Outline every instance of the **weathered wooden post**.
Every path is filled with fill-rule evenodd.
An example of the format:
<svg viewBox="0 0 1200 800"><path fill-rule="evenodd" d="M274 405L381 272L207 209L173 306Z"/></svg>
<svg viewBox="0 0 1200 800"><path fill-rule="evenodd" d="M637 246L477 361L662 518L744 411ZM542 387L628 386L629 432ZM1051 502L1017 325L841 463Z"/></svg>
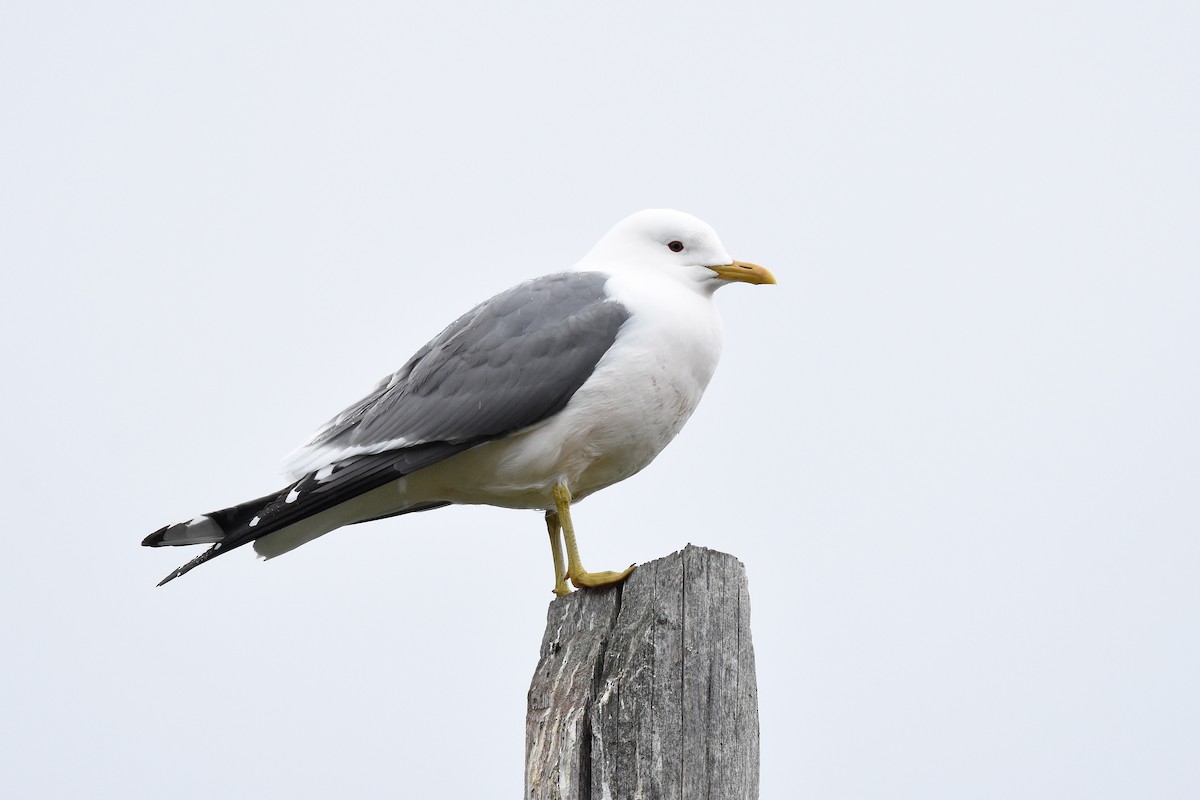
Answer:
<svg viewBox="0 0 1200 800"><path fill-rule="evenodd" d="M759 734L756 683L746 576L742 564L733 556L689 545L682 552L640 566L621 587L577 592L551 602L537 668L528 694L525 789L526 800L628 800L632 798L732 799L758 797Z"/></svg>

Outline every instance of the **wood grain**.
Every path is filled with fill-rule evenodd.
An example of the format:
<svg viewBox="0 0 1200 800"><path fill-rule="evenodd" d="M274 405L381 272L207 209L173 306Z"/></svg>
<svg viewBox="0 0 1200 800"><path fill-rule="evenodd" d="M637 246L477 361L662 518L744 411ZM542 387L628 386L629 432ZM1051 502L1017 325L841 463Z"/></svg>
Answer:
<svg viewBox="0 0 1200 800"><path fill-rule="evenodd" d="M759 742L757 698L748 591L744 567L735 557L690 545L682 551L640 566L621 587L577 592L551 602L538 665L528 695L525 796L531 800L624 800L628 798L758 798Z"/></svg>

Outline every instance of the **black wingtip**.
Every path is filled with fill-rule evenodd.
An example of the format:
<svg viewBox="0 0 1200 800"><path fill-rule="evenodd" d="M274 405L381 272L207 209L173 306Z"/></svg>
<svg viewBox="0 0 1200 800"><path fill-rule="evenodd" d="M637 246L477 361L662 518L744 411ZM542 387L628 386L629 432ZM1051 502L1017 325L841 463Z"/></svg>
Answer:
<svg viewBox="0 0 1200 800"><path fill-rule="evenodd" d="M163 527L146 537L142 542L142 546L152 547L163 546L165 534L170 526L168 525Z"/></svg>
<svg viewBox="0 0 1200 800"><path fill-rule="evenodd" d="M160 587L173 580L181 576L215 556L222 550L222 543L217 543L192 560L172 572L156 585Z"/></svg>

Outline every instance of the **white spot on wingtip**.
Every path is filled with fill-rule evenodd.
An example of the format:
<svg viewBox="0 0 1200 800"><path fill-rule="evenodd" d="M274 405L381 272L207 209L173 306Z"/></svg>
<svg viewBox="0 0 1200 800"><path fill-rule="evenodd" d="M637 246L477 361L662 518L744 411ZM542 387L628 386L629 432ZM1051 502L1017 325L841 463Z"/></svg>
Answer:
<svg viewBox="0 0 1200 800"><path fill-rule="evenodd" d="M249 526L254 528L260 521L260 516L256 516L250 521Z"/></svg>
<svg viewBox="0 0 1200 800"><path fill-rule="evenodd" d="M324 467L317 471L314 478L318 481L323 481L329 478L333 472L335 466L331 464Z"/></svg>
<svg viewBox="0 0 1200 800"><path fill-rule="evenodd" d="M298 488L293 488L288 494L286 498L285 497L285 502L289 504L295 502L299 496L300 492Z"/></svg>

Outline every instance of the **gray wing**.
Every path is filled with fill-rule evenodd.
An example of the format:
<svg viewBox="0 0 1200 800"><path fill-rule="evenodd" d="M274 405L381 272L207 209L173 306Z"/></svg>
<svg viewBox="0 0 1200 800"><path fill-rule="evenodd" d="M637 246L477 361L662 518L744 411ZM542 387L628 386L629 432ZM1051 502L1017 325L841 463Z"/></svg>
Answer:
<svg viewBox="0 0 1200 800"><path fill-rule="evenodd" d="M318 468L342 456L410 447L433 442L466 443L495 438L536 423L560 411L612 345L630 313L624 306L608 298L603 287L609 277L601 272L559 273L529 281L485 301L453 323L414 355L401 369L380 383L372 393L334 418L290 459L300 471Z"/></svg>

